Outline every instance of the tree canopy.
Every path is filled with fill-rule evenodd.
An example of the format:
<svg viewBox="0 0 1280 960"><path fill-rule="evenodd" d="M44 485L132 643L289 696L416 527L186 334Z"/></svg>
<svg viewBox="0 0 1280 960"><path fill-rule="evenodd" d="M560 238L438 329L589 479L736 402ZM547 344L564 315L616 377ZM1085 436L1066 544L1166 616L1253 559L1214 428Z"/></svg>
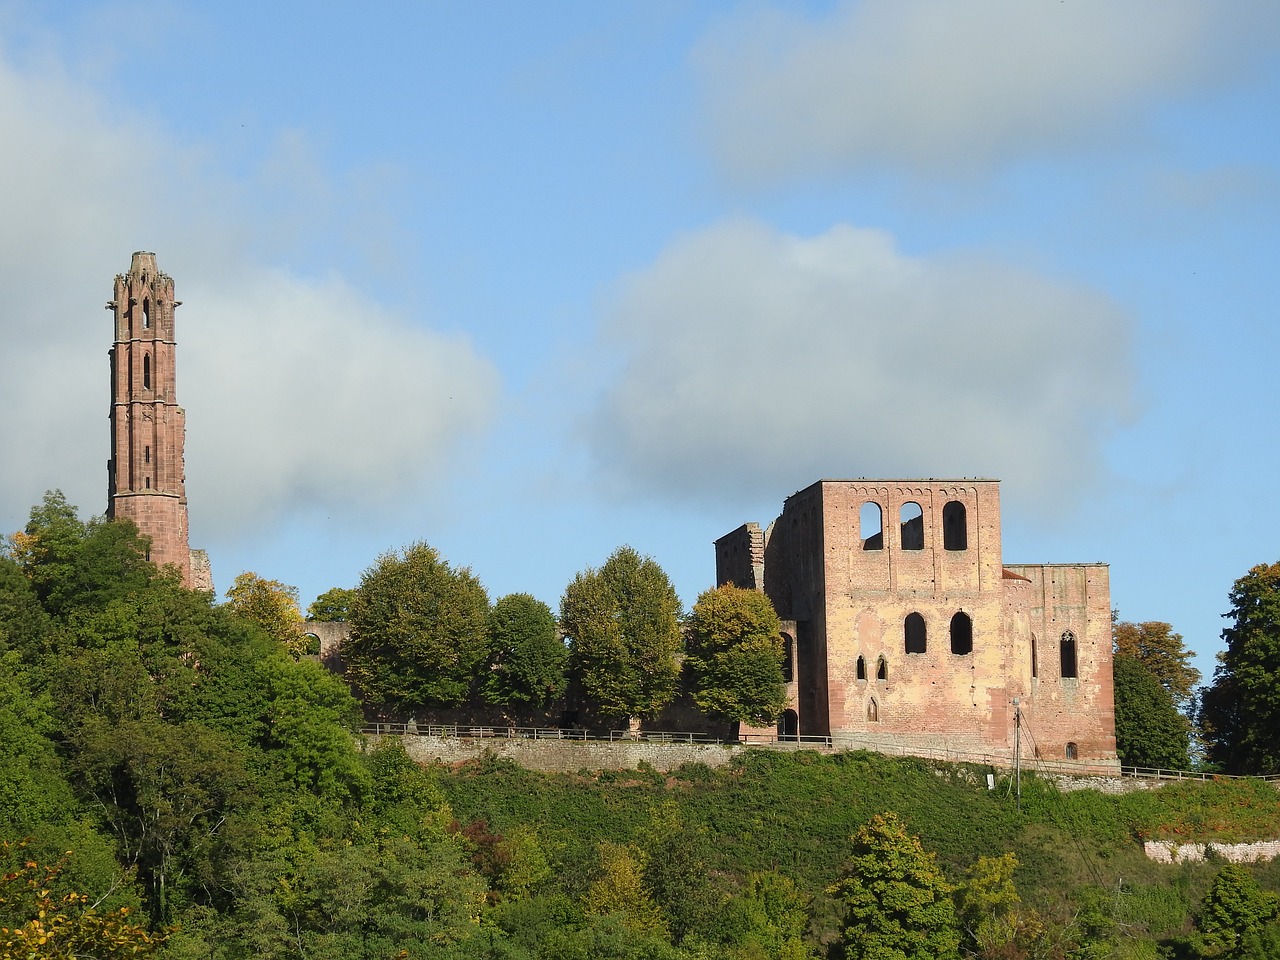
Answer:
<svg viewBox="0 0 1280 960"><path fill-rule="evenodd" d="M490 703L505 705L528 704L543 707L561 696L565 690L568 652L558 633L554 615L547 605L528 594L511 594L497 601L490 612L488 669L483 679L483 694Z"/></svg>
<svg viewBox="0 0 1280 960"><path fill-rule="evenodd" d="M840 901L844 908L841 942L849 960L959 960L960 935L951 886L946 880L931 854L925 852L916 837L909 835L900 819L893 813L877 814L852 837L852 852L843 876L829 891Z"/></svg>
<svg viewBox="0 0 1280 960"><path fill-rule="evenodd" d="M1170 624L1162 622L1137 623L1117 620L1113 622L1113 642L1116 655L1129 657L1142 665L1169 693L1177 710L1186 710L1201 679L1200 671L1191 665L1192 652L1185 647L1182 636L1174 632Z"/></svg>
<svg viewBox="0 0 1280 960"><path fill-rule="evenodd" d="M253 572L244 572L237 576L226 594L228 607L237 615L258 625L296 657L305 652L306 642L303 630L303 619L299 606L297 588L271 579L264 578Z"/></svg>
<svg viewBox="0 0 1280 960"><path fill-rule="evenodd" d="M675 697L679 670L676 660L681 644L679 599L667 575L655 561L625 546L618 548L598 570L589 568L575 576L563 595L560 614L561 626L569 641L572 662L585 691L606 715L625 717L654 715Z"/></svg>
<svg viewBox="0 0 1280 960"><path fill-rule="evenodd" d="M701 593L689 617L686 666L690 672L694 702L705 712L735 722L762 725L775 723L787 703L782 676L783 654L779 621L771 601L763 593L727 584Z"/></svg>
<svg viewBox="0 0 1280 960"><path fill-rule="evenodd" d="M1177 708L1172 694L1142 662L1131 656L1117 653L1113 660L1116 749L1122 763L1129 766L1175 770L1185 770L1190 768L1189 750L1191 723Z"/></svg>
<svg viewBox="0 0 1280 960"><path fill-rule="evenodd" d="M349 607L350 638L342 650L348 665L347 678L359 687L368 702L400 711L412 711L425 706L462 704L470 694L488 650L489 599L482 583L466 568L453 569L431 546L419 541L398 552L385 553L363 576Z"/></svg>
<svg viewBox="0 0 1280 960"><path fill-rule="evenodd" d="M1227 648L1219 653L1213 683L1202 695L1200 721L1210 761L1228 773L1271 774L1280 772L1280 683L1280 562L1255 566L1235 583L1230 595L1232 608L1226 615L1230 625L1222 633Z"/></svg>

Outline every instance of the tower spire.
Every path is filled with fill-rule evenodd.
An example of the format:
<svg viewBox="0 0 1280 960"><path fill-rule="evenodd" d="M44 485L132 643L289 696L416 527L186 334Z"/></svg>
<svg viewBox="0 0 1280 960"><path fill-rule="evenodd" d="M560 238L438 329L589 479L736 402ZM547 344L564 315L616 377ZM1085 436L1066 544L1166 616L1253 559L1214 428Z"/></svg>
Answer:
<svg viewBox="0 0 1280 960"><path fill-rule="evenodd" d="M151 542L149 558L159 566L173 564L180 572L185 585L194 587L189 542L184 460L185 414L176 399L174 313L180 302L174 299L174 280L158 270L154 252L135 251L129 271L115 277L114 298L106 307L113 311L115 324L114 344L109 354L111 371L111 459L108 464L108 518L131 519Z"/></svg>

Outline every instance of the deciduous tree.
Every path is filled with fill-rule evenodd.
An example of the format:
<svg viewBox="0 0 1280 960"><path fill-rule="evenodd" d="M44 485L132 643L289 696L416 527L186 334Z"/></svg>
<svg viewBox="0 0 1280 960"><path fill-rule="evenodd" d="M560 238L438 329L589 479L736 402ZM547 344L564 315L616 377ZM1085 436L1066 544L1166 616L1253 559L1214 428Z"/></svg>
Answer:
<svg viewBox="0 0 1280 960"><path fill-rule="evenodd" d="M1275 735L1280 728L1280 563L1256 566L1234 584L1230 597L1233 609L1225 615L1231 624L1222 632L1227 648L1219 654L1213 684L1204 692L1199 719L1211 762L1230 773L1272 774L1280 772L1280 739Z"/></svg>
<svg viewBox="0 0 1280 960"><path fill-rule="evenodd" d="M572 662L580 677L585 691L608 715L626 717L654 715L674 697L678 676L676 656L680 648L680 601L667 575L656 562L625 545L614 552L601 568L581 571L567 587L561 603L561 626L569 640Z"/></svg>
<svg viewBox="0 0 1280 960"><path fill-rule="evenodd" d="M783 651L780 635L780 623L770 600L761 592L723 585L701 593L691 613L685 666L690 671L694 700L703 711L736 723L773 724L787 705L782 677Z"/></svg>
<svg viewBox="0 0 1280 960"><path fill-rule="evenodd" d="M827 891L839 899L844 909L841 942L849 960L958 960L960 938L951 887L937 866L934 855L924 852L918 839L910 835L894 813L876 815L852 837L852 855L841 879Z"/></svg>
<svg viewBox="0 0 1280 960"><path fill-rule="evenodd" d="M1280 901L1274 893L1265 892L1246 868L1237 864L1226 864L1216 875L1203 901L1193 942L1202 957L1220 957L1226 960L1248 956L1246 949L1250 936L1259 933L1268 922L1275 918Z"/></svg>
<svg viewBox="0 0 1280 960"><path fill-rule="evenodd" d="M1189 769L1190 721L1178 711L1171 693L1143 663L1133 657L1117 653L1113 661L1116 748L1122 763L1130 766L1182 770Z"/></svg>
<svg viewBox="0 0 1280 960"><path fill-rule="evenodd" d="M485 698L491 703L503 705L527 704L545 706L562 695L565 687L568 651L558 634L554 615L547 605L528 594L513 594L501 598L491 610L489 624L489 668L482 685Z"/></svg>
<svg viewBox="0 0 1280 960"><path fill-rule="evenodd" d="M455 706L467 700L487 652L489 599L482 583L466 568L453 569L431 546L419 541L398 552L385 553L363 576L350 607L351 639L343 646L348 665L347 678L357 684L371 703L408 711L431 705Z"/></svg>
<svg viewBox="0 0 1280 960"><path fill-rule="evenodd" d="M309 620L321 622L342 622L347 620L351 603L355 594L355 590L335 587L321 594L310 605L307 612L307 616Z"/></svg>
<svg viewBox="0 0 1280 960"><path fill-rule="evenodd" d="M303 629L303 619L299 605L297 588L278 581L264 578L249 570L238 575L227 592L227 606L236 614L258 625L279 642L296 658L305 652L306 638Z"/></svg>
<svg viewBox="0 0 1280 960"><path fill-rule="evenodd" d="M1200 671L1191 665L1192 652L1185 647L1182 636L1174 632L1170 624L1162 622L1137 623L1113 620L1113 642L1116 655L1129 657L1141 664L1170 694L1176 709L1186 709L1201 678Z"/></svg>

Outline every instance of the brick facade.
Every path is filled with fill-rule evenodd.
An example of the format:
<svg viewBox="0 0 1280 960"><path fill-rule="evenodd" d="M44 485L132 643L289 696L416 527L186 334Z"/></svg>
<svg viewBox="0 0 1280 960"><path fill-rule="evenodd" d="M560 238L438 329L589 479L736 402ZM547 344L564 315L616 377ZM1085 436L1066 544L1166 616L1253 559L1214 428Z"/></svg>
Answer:
<svg viewBox="0 0 1280 960"><path fill-rule="evenodd" d="M1002 558L999 483L992 480L820 481L788 498L781 516L765 530L747 523L716 542L717 580L765 591L788 628L784 636L794 668L788 687L793 705L781 733L821 736L850 736L895 747L943 749L1011 756L1019 736L1024 756L1115 762L1109 583L1107 565L1005 565Z"/></svg>
<svg viewBox="0 0 1280 960"><path fill-rule="evenodd" d="M111 458L108 463L108 518L129 518L151 542L149 558L159 566L172 564L179 570L186 585L211 590L207 561L197 562L194 576L189 545L184 455L185 439L185 414L176 397L174 320L179 301L175 300L173 279L158 270L154 253L134 252L129 272L115 277L114 298L106 306L114 315L114 344L109 353L111 376Z"/></svg>

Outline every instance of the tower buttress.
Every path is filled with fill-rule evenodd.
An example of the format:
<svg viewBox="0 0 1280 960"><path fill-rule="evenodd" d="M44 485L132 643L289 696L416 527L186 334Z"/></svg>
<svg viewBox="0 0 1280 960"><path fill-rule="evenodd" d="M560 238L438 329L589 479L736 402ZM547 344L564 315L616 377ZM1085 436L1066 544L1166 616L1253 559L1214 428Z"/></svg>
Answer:
<svg viewBox="0 0 1280 960"><path fill-rule="evenodd" d="M115 277L114 298L107 306L115 316L114 344L109 354L111 373L111 458L108 464L108 518L131 519L151 542L149 558L159 566L173 564L180 572L185 585L193 586L189 541L184 459L185 415L176 398L174 314L181 302L174 299L174 280L158 270L154 253L134 252L129 272Z"/></svg>

